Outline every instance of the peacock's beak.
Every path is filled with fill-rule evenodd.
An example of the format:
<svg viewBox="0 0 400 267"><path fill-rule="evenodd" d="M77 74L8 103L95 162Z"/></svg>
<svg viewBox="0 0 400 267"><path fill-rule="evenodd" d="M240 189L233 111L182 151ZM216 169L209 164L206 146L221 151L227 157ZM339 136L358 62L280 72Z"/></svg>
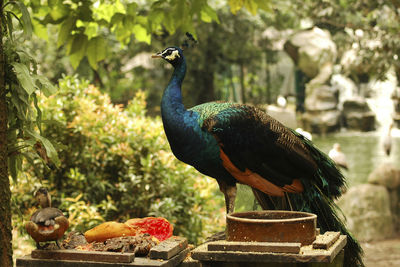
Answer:
<svg viewBox="0 0 400 267"><path fill-rule="evenodd" d="M152 58L162 58L161 53L160 51L159 53L155 54L152 55Z"/></svg>

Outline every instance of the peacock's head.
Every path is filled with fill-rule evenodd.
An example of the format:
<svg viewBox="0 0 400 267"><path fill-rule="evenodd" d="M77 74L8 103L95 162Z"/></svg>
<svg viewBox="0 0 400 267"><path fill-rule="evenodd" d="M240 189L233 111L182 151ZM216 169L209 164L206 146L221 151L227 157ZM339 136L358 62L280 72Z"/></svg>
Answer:
<svg viewBox="0 0 400 267"><path fill-rule="evenodd" d="M158 53L152 56L154 58L162 58L164 59L175 67L176 66L181 62L183 61L183 52L181 48L175 47L169 47Z"/></svg>

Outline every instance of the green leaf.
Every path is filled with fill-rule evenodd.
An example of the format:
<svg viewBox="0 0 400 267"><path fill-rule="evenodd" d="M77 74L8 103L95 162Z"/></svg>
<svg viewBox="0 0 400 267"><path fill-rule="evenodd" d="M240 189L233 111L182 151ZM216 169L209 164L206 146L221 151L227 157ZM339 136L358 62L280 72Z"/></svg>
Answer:
<svg viewBox="0 0 400 267"><path fill-rule="evenodd" d="M93 38L88 42L87 49L87 55L89 63L93 69L97 69L97 62L98 62L102 60L106 57L107 48L106 50L106 43L105 41L102 37L98 36L94 38Z"/></svg>
<svg viewBox="0 0 400 267"><path fill-rule="evenodd" d="M244 0L244 5L247 10L249 10L252 15L256 15L257 13L258 6L255 0Z"/></svg>
<svg viewBox="0 0 400 267"><path fill-rule="evenodd" d="M54 86L47 78L42 75L35 75L35 77L38 84L39 82L39 88L44 94L47 97L56 93L57 91L57 87Z"/></svg>
<svg viewBox="0 0 400 267"><path fill-rule="evenodd" d="M49 4L50 7L49 14L54 21L57 21L65 17L70 13L70 8L69 10L68 5L63 4L62 1L52 1L54 2L58 2L52 5Z"/></svg>
<svg viewBox="0 0 400 267"><path fill-rule="evenodd" d="M100 3L97 8L92 11L94 15L97 20L104 20L110 23L112 18L115 13L119 13L124 14L126 13L125 8L121 3L119 0L117 0L112 4L104 3Z"/></svg>
<svg viewBox="0 0 400 267"><path fill-rule="evenodd" d="M137 24L133 27L132 31L134 34L136 39L141 42L145 42L148 44L152 43L151 42L151 34L149 34L145 28L141 25L140 24Z"/></svg>
<svg viewBox="0 0 400 267"><path fill-rule="evenodd" d="M65 44L71 34L73 28L75 24L76 19L75 18L71 16L72 17L68 17L60 26L60 29L58 35L57 46L59 47Z"/></svg>
<svg viewBox="0 0 400 267"><path fill-rule="evenodd" d="M22 159L20 155L16 153L17 154L12 154L12 155L8 157L8 166L11 176L15 182L16 180L17 182L18 174L22 169Z"/></svg>
<svg viewBox="0 0 400 267"><path fill-rule="evenodd" d="M32 26L30 16L28 11L26 7L23 2L19 1L16 1L17 6L18 5L22 15L21 14L21 19L23 23L23 25L24 33L29 37L31 37L32 33Z"/></svg>
<svg viewBox="0 0 400 267"><path fill-rule="evenodd" d="M210 7L210 6L206 4L202 9L201 12L201 18L204 22L208 22L217 21L215 22L220 23L218 17L218 16L215 10Z"/></svg>
<svg viewBox="0 0 400 267"><path fill-rule="evenodd" d="M17 62L12 62L11 65L13 66L16 73L17 78L19 82L25 91L30 95L35 91L36 85L35 87L35 82L28 69L27 66L21 63Z"/></svg>
<svg viewBox="0 0 400 267"><path fill-rule="evenodd" d="M127 9L126 7L127 14L134 16L136 15L138 4L136 3L130 3L128 4L127 5Z"/></svg>
<svg viewBox="0 0 400 267"><path fill-rule="evenodd" d="M35 34L36 35L41 38L47 41L49 40L48 37L47 27L46 27L38 21L35 19L33 19L32 22L33 26L33 30Z"/></svg>
<svg viewBox="0 0 400 267"><path fill-rule="evenodd" d="M164 15L165 11L161 9L160 9L151 10L151 11L149 15L149 19L148 20L151 26L151 28L153 31L157 29L161 24L164 18Z"/></svg>
<svg viewBox="0 0 400 267"><path fill-rule="evenodd" d="M42 143L46 150L47 155L57 167L58 166L60 165L59 157L58 159L58 154L53 145L48 139L33 131L29 129L24 129L25 132L30 136L34 138Z"/></svg>
<svg viewBox="0 0 400 267"><path fill-rule="evenodd" d="M69 58L72 66L75 70L78 67L82 59L85 55L88 44L88 40L87 36L82 34L83 35L78 35L74 40L71 46L71 47Z"/></svg>
<svg viewBox="0 0 400 267"><path fill-rule="evenodd" d="M9 32L9 35L12 42L13 40L13 29L12 16L10 11L6 11L6 18L7 28Z"/></svg>
<svg viewBox="0 0 400 267"><path fill-rule="evenodd" d="M244 0L228 0L228 3L230 7L232 13L235 14L242 8L244 4Z"/></svg>
<svg viewBox="0 0 400 267"><path fill-rule="evenodd" d="M165 17L163 23L163 24L168 32L171 34L173 34L176 30L175 22L174 21L174 17L170 14L172 13L165 13L164 15Z"/></svg>
<svg viewBox="0 0 400 267"><path fill-rule="evenodd" d="M91 22L87 24L85 30L84 34L87 35L88 40L92 39L93 37L97 36L98 32L98 24L94 22Z"/></svg>
<svg viewBox="0 0 400 267"><path fill-rule="evenodd" d="M35 93L32 94L32 95L35 108L36 108L37 113L36 120L36 124L41 134L42 134L41 122L42 118L42 112L39 106L38 105L38 101L37 97Z"/></svg>
<svg viewBox="0 0 400 267"><path fill-rule="evenodd" d="M88 38L86 35L82 34L75 34L77 35L73 35L73 38L71 46L68 47L67 51L67 55L71 55L76 53L80 51L84 48L87 48L85 47L88 40Z"/></svg>
<svg viewBox="0 0 400 267"><path fill-rule="evenodd" d="M263 10L266 11L272 12L271 4L270 1L262 0L254 0L258 7L258 8Z"/></svg>

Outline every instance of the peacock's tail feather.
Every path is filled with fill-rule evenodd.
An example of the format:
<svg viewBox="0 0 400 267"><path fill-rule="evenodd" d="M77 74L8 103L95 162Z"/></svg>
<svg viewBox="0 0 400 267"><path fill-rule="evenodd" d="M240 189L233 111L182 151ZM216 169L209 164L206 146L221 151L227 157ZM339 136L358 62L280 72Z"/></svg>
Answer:
<svg viewBox="0 0 400 267"><path fill-rule="evenodd" d="M310 141L299 134L295 133L298 137L302 138L304 143L309 150L318 167L314 179L302 179L304 190L301 194L287 194L288 201L279 197L271 197L257 190L253 190L255 196L263 209L282 209L309 212L317 215L317 221L322 233L328 231L337 231L347 236L347 243L345 249L345 253L344 266L363 266L362 257L363 252L360 245L346 228L344 222L344 216L341 212L340 208L333 201L340 196L342 190L345 185L345 179L332 160L325 154L313 145Z"/></svg>

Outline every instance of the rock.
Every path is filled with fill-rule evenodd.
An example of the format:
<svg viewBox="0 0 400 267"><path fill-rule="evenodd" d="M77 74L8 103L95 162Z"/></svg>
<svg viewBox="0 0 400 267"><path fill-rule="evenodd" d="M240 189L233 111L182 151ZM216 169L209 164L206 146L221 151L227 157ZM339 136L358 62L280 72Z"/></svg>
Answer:
<svg viewBox="0 0 400 267"><path fill-rule="evenodd" d="M335 62L337 51L335 43L332 41L330 33L315 26L313 29L298 32L291 36L285 45L285 49L294 60L299 68L310 78L316 77L320 72L320 71L327 62Z"/></svg>
<svg viewBox="0 0 400 267"><path fill-rule="evenodd" d="M347 226L351 233L360 241L365 241L380 240L391 237L394 232L393 218L390 209L390 199L388 191L383 185L362 184L357 186L351 187L343 197L337 201L337 205L341 208L347 219Z"/></svg>
<svg viewBox="0 0 400 267"><path fill-rule="evenodd" d="M316 133L321 134L319 133L326 134L324 133L334 132L340 129L340 111L336 110L328 110L326 111L308 111L302 114L301 120L302 128L309 132Z"/></svg>
<svg viewBox="0 0 400 267"><path fill-rule="evenodd" d="M343 112L344 123L347 128L351 130L366 131L371 131L375 129L375 114L373 113L365 100L361 98L355 98L344 101L343 105L343 109L342 114Z"/></svg>
<svg viewBox="0 0 400 267"><path fill-rule="evenodd" d="M380 185L384 186L388 189L390 201L390 209L393 217L393 221L395 228L395 232L400 232L400 201L399 203L400 195L400 169L396 168L392 163L384 163L379 166L372 172L370 174L368 178L368 183Z"/></svg>
<svg viewBox="0 0 400 267"><path fill-rule="evenodd" d="M395 227L395 231L398 233L400 233L400 187L398 187L398 188L390 190L389 191L391 203L391 210L393 218L394 225Z"/></svg>
<svg viewBox="0 0 400 267"><path fill-rule="evenodd" d="M306 85L306 94L307 96L305 100L305 105L306 111L319 111L332 110L336 109L338 102L338 91L327 85L311 84Z"/></svg>
<svg viewBox="0 0 400 267"><path fill-rule="evenodd" d="M343 111L344 115L348 115L346 114L353 112L358 112L362 113L371 111L365 99L361 98L354 97L354 98L346 100L343 104Z"/></svg>
<svg viewBox="0 0 400 267"><path fill-rule="evenodd" d="M362 132L373 131L375 128L375 114L372 112L365 113L361 114L353 112L351 113L350 113L344 118L344 122L347 129L351 130L362 131Z"/></svg>
<svg viewBox="0 0 400 267"><path fill-rule="evenodd" d="M400 186L400 169L396 168L392 163L387 163L382 164L376 168L376 169L371 172L368 178L368 183L373 184L380 185L384 186L389 189L395 189Z"/></svg>

